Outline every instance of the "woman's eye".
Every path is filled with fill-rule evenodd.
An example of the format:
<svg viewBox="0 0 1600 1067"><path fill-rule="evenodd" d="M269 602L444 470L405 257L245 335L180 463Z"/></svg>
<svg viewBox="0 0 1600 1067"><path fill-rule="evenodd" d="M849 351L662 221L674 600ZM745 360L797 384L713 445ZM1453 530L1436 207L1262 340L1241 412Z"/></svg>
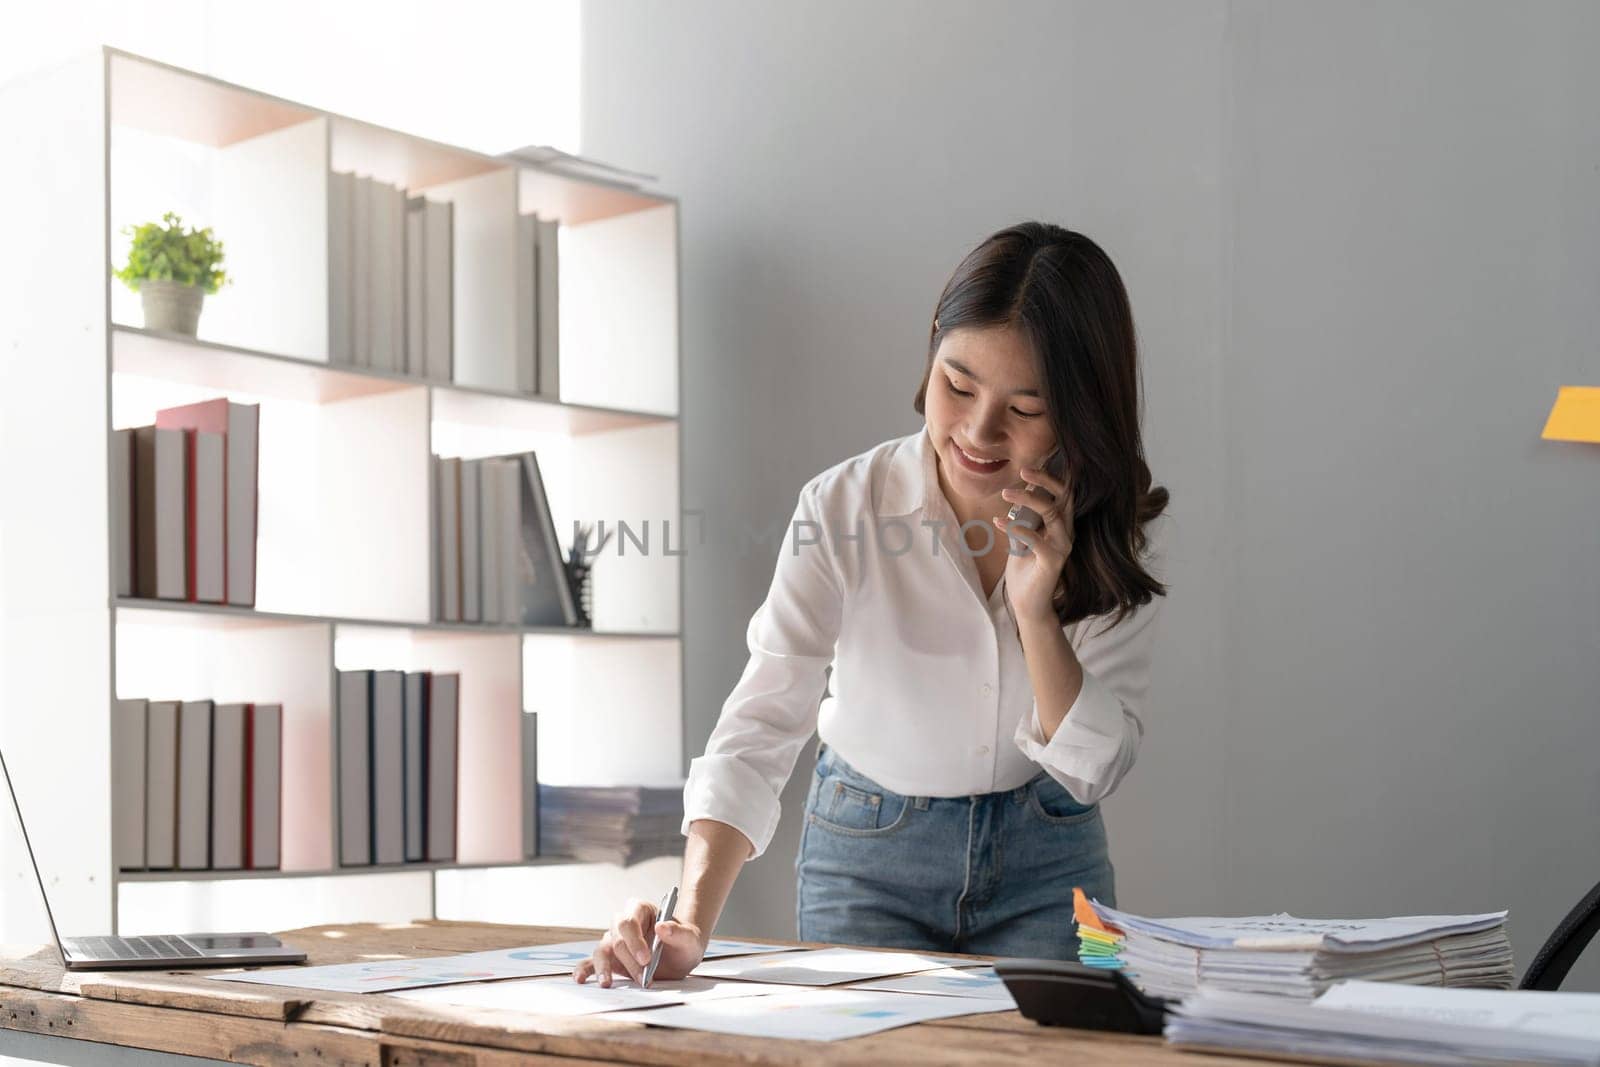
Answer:
<svg viewBox="0 0 1600 1067"><path fill-rule="evenodd" d="M961 397L970 397L974 394L957 388L953 381L947 378L947 386L950 392Z"/></svg>
<svg viewBox="0 0 1600 1067"><path fill-rule="evenodd" d="M1040 417L1041 412L1027 412L1012 408L1011 410L1016 414L1022 417L1030 419Z"/></svg>

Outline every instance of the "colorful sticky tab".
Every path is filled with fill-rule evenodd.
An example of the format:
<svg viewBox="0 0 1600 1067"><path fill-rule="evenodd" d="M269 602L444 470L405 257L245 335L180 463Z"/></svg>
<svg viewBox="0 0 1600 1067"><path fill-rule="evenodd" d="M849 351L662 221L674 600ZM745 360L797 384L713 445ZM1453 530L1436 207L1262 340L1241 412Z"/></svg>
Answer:
<svg viewBox="0 0 1600 1067"><path fill-rule="evenodd" d="M1083 892L1080 887L1073 887L1073 897L1074 917L1080 928L1087 928L1109 932L1109 928L1103 923Z"/></svg>
<svg viewBox="0 0 1600 1067"><path fill-rule="evenodd" d="M1541 435L1544 439L1593 443L1600 443L1600 387L1578 387L1564 386L1559 388L1557 397Z"/></svg>

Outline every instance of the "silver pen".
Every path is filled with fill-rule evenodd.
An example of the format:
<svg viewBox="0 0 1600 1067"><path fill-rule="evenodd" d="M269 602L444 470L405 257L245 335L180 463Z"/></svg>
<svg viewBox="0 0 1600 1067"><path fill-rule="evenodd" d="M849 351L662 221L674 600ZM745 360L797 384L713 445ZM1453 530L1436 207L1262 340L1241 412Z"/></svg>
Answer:
<svg viewBox="0 0 1600 1067"><path fill-rule="evenodd" d="M663 949L663 943L659 935L653 931L653 944L651 958L644 971L640 988L648 988L660 961ZM673 886L666 895L658 913L657 922L670 921L673 917L678 895L678 886Z"/></svg>

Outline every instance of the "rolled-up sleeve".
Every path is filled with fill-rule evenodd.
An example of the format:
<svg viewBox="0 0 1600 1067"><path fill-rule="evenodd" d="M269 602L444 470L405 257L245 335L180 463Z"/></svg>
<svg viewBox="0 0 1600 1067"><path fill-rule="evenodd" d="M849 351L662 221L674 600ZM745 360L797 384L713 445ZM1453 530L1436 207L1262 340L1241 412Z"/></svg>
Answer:
<svg viewBox="0 0 1600 1067"><path fill-rule="evenodd" d="M802 488L790 525L785 533L766 598L746 627L750 659L722 709L704 754L691 762L684 792L683 833L695 819L712 819L738 828L753 844L752 858L765 851L777 827L781 793L800 751L814 730L842 618L843 587L815 481Z"/></svg>
<svg viewBox="0 0 1600 1067"><path fill-rule="evenodd" d="M1164 597L1157 596L1108 629L1106 616L1087 620L1083 626L1084 637L1074 647L1083 672L1083 687L1048 743L1044 737L1036 701L1019 723L1013 739L1020 749L1083 804L1090 804L1109 796L1135 762L1144 730L1142 718L1150 685L1152 647L1156 631L1156 620Z"/></svg>

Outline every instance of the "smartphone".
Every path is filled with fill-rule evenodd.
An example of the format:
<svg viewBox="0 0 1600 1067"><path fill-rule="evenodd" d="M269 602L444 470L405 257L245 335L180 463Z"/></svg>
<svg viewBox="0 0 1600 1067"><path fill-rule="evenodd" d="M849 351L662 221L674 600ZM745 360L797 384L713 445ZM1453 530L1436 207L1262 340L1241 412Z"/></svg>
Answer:
<svg viewBox="0 0 1600 1067"><path fill-rule="evenodd" d="M1007 514L1007 526L1014 524L1030 530L1038 530L1042 523L1042 515L1023 504L1012 504ZM1043 469L1054 478L1061 479L1065 477L1066 469L1066 458L1063 450L1059 446L1043 464ZM1013 555L1025 554L1029 551L1025 542L1010 535L1010 550Z"/></svg>

